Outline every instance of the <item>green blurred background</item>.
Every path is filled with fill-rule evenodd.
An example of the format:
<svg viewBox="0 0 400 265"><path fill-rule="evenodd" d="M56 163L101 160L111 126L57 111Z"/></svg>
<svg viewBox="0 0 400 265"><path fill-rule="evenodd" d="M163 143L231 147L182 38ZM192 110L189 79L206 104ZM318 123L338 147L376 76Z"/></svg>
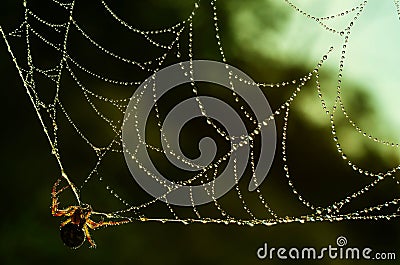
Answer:
<svg viewBox="0 0 400 265"><path fill-rule="evenodd" d="M400 245L398 220L384 221L349 221L337 223L324 223L288 224L269 227L209 224L135 223L93 231L92 235L98 246L97 250L89 249L87 243L78 250L70 250L62 245L58 228L62 218L53 218L50 213L50 194L53 183L59 176L59 170L28 97L3 41L0 50L3 97L1 106L3 115L2 127L3 153L1 194L3 203L1 227L0 264L199 264L289 264L291 261L259 260L255 251L266 242L272 246L296 247L313 246L317 248L333 244L340 235L347 237L349 246L370 247L377 251L398 253ZM341 37L323 30L321 26L296 12L282 1L256 0L252 1L226 0L217 3L222 41L228 62L244 71L256 81L270 83L294 80L311 71L332 45L336 49L320 72L323 88L329 104L334 101ZM399 30L400 24L392 1L375 1L368 4L352 31L349 47L346 56L344 78L342 84L344 102L353 119L366 131L383 139L398 142L400 125L397 102L400 97L397 87L400 35ZM329 130L329 121L322 111L315 87L315 80L310 80L293 105L289 125L289 162L296 187L308 199L317 205L327 205L366 185L369 180L354 173L338 155ZM137 35L126 30L105 11L100 1L76 1L73 18L95 40L108 49L129 58L143 60L155 57L160 52ZM97 180L90 181L82 191L82 199L91 204L99 211L119 210L125 207L108 192L104 186L109 185L135 205L150 198L133 182L121 156L111 156L100 170L106 179L101 183ZM151 0L147 1L116 1L108 4L121 18L140 29L160 29L186 19L194 7L194 1ZM370 170L384 170L399 165L399 150L370 142L355 131L339 114L337 128L343 149L351 160ZM92 70L123 80L142 80L149 75L102 54L72 26L68 41L69 54ZM96 115L92 113L81 92L65 70L61 83L62 91L60 97L68 112L91 139L100 145L107 143L112 135ZM61 114L59 118L61 155L68 174L77 185L81 184L94 164L95 155L74 132ZM276 159L262 190L271 207L281 216L311 213L296 200L287 185L282 168L278 144ZM210 4L204 0L194 19L194 58L221 60L216 43ZM390 178L343 210L348 211L385 202L398 197L398 187ZM23 21L24 11L22 2L2 1L0 26L8 33ZM79 78L94 92L112 97L129 97L135 89L108 85L76 71ZM48 21L67 22L66 12L49 0L27 2L32 11ZM316 16L325 16L338 13L358 4L343 1L327 4L318 4L314 1L303 1L297 5ZM61 56L34 37L32 41L33 60L37 66L49 67L59 62ZM274 110L292 93L294 87L279 89L265 89L265 94ZM231 193L220 202L238 216L245 217L240 201ZM54 94L54 85L37 76L37 91L46 101ZM20 65L26 66L26 50L21 39L9 38ZM320 261L298 261L297 264L368 264L367 261L326 260ZM189 136L183 148L189 155L196 156L195 145L190 140L200 138L186 127ZM170 217L167 209L161 202L148 211L149 216ZM58 36L30 18L33 27L56 42ZM263 217L263 208L252 199L251 194L244 192L252 209ZM182 60L187 60L187 29L180 40ZM328 22L334 28L348 23L354 14ZM65 206L76 203L70 194L61 197L61 205ZM108 110L113 117L119 119L121 114L96 101L103 110ZM173 104L174 95L165 100L165 108ZM172 36L157 36L160 42L168 42ZM282 116L277 118L278 136L281 131ZM212 209L204 208L204 216L216 214ZM184 216L190 216L190 210L175 209ZM177 58L168 58L165 65L176 62ZM398 261L381 261L380 264L397 264Z"/></svg>

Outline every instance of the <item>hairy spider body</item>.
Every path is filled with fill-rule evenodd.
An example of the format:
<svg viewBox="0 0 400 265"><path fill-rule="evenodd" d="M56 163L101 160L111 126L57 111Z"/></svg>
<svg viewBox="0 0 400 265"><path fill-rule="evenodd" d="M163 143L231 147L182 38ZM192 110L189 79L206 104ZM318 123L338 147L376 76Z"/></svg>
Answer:
<svg viewBox="0 0 400 265"><path fill-rule="evenodd" d="M60 235L63 242L66 246L74 249L79 248L84 242L86 238L90 244L93 249L97 246L91 237L88 229L95 229L99 227L111 225L117 225L130 222L129 220L115 221L104 221L96 222L90 219L92 212L92 207L87 204L83 204L76 206L71 206L64 209L58 209L58 194L70 186L66 186L57 191L57 187L61 179L58 179L53 186L52 193L52 206L51 208L53 216L57 216L68 217L66 221L62 222L60 226Z"/></svg>
<svg viewBox="0 0 400 265"><path fill-rule="evenodd" d="M60 235L62 240L65 245L73 249L78 248L84 243L86 236L82 226L81 227L75 224L71 223L67 223L67 224L61 227L60 230Z"/></svg>

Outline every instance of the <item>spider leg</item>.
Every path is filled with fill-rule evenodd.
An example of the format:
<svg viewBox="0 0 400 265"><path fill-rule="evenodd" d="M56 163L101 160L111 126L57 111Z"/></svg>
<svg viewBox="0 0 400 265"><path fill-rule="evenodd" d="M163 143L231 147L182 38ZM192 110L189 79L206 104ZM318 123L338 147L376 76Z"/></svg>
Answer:
<svg viewBox="0 0 400 265"><path fill-rule="evenodd" d="M71 216L74 212L76 210L77 206L72 206L68 207L65 209L60 210L56 207L58 206L56 204L54 209L52 205L52 215L56 217L63 216L67 216L67 217Z"/></svg>
<svg viewBox="0 0 400 265"><path fill-rule="evenodd" d="M112 226L119 225L123 224L131 222L130 221L130 220L112 221L102 221L96 222L90 219L87 219L87 223L88 227L92 229L96 229L103 226Z"/></svg>
<svg viewBox="0 0 400 265"><path fill-rule="evenodd" d="M71 219L70 218L61 223L60 227L62 227L71 222Z"/></svg>
<svg viewBox="0 0 400 265"><path fill-rule="evenodd" d="M91 237L88 227L88 225L84 225L83 229L84 229L85 236L90 244L91 245L90 248L96 248L96 245L94 241Z"/></svg>
<svg viewBox="0 0 400 265"><path fill-rule="evenodd" d="M75 206L71 206L67 208L62 210L58 209L58 204L59 204L57 195L64 190L70 186L66 186L57 191L57 187L61 179L58 179L53 186L51 196L52 194L52 207L51 205L52 215L55 216L69 216L72 214L76 207Z"/></svg>
<svg viewBox="0 0 400 265"><path fill-rule="evenodd" d="M57 195L67 188L70 186L68 185L66 186L57 191L57 188L61 180L61 178L59 178L54 184L52 190L52 197L57 197Z"/></svg>

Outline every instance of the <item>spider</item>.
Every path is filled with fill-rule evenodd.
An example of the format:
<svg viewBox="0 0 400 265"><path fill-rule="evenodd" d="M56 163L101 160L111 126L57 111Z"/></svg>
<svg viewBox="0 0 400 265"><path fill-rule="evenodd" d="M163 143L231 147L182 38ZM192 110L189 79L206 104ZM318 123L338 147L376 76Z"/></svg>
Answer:
<svg viewBox="0 0 400 265"><path fill-rule="evenodd" d="M65 245L73 249L79 248L84 242L86 238L91 245L90 247L95 249L96 245L89 232L89 228L94 229L104 226L114 225L118 225L130 222L129 220L113 221L102 221L96 222L90 219L93 212L91 206L87 204L82 204L75 206L70 206L65 209L58 209L58 194L70 186L68 185L57 191L57 187L62 179L58 179L53 186L52 191L52 203L51 210L53 216L62 217L68 217L68 219L61 223L60 228L60 235L62 240Z"/></svg>

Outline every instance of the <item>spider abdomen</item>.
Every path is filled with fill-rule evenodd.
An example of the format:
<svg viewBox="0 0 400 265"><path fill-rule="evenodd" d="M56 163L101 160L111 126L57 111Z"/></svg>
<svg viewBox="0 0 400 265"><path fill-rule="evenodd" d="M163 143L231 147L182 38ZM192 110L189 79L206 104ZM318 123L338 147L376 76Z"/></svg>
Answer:
<svg viewBox="0 0 400 265"><path fill-rule="evenodd" d="M64 244L69 247L72 248L78 248L82 245L85 240L85 234L82 227L72 223L68 223L66 224L60 228L60 232L61 238Z"/></svg>

